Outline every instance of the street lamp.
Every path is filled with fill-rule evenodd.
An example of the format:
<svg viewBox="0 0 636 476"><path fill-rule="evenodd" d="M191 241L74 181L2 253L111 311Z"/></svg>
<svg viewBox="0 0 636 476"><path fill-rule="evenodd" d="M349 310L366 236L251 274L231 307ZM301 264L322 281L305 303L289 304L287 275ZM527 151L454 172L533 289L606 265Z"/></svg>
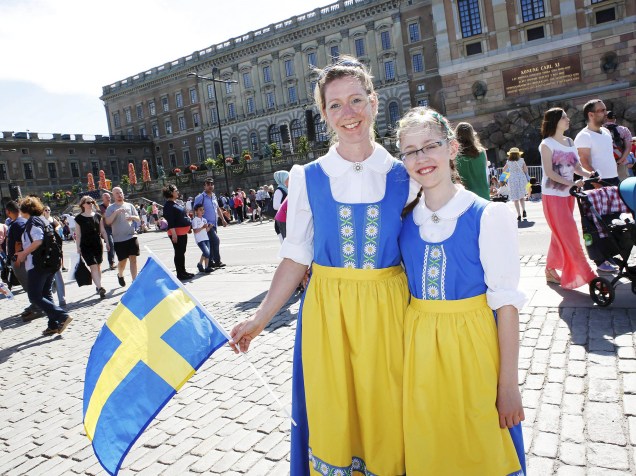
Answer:
<svg viewBox="0 0 636 476"><path fill-rule="evenodd" d="M187 73L188 76L193 76L199 79L213 82L214 94L217 107L217 122L221 152L223 163L226 187L226 192L230 194L230 189L228 177L227 165L225 159L226 159L224 149L222 132L220 108L221 103L218 94L217 95L216 83L223 83L227 84L238 83L238 81L232 80L224 80L215 78L215 74L219 72L218 68L214 67L212 70L212 77L202 76L194 72Z"/></svg>

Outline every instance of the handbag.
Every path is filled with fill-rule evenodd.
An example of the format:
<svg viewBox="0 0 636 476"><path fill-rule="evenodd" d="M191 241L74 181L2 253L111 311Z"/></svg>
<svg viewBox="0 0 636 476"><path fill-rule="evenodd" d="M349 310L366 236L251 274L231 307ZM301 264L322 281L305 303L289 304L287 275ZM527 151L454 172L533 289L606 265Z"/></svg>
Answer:
<svg viewBox="0 0 636 476"><path fill-rule="evenodd" d="M83 286L92 284L92 277L89 269L86 265L83 259L80 258L76 266L75 271L75 279L79 287Z"/></svg>

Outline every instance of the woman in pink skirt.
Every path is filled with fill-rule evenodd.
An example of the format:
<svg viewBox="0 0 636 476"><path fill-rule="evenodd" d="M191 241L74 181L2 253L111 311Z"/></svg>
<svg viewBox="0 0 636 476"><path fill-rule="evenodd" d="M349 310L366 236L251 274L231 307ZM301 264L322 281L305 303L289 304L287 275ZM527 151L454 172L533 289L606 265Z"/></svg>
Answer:
<svg viewBox="0 0 636 476"><path fill-rule="evenodd" d="M565 136L564 132L569 129L569 118L562 108L552 108L545 112L541 127L542 141L539 148L541 156L543 175L542 183L544 215L552 232L545 273L547 282L559 284L566 289L575 289L590 282L596 275L590 266L583 251L577 227L573 215L574 203L575 199L569 193L569 189L575 185L580 188L584 185L582 180L574 181L574 173L588 178L592 173L582 168L573 140ZM561 269L561 277L556 271Z"/></svg>

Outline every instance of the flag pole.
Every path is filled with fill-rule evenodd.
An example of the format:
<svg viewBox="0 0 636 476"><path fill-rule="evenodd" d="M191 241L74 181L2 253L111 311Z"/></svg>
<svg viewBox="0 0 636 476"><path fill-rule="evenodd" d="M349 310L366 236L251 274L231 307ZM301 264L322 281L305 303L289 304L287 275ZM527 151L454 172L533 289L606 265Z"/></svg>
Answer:
<svg viewBox="0 0 636 476"><path fill-rule="evenodd" d="M205 306L182 284L164 264L159 258L148 246L144 246L145 249L154 260L170 277L174 283L178 285L195 304L204 311L205 315L219 328L228 340L231 340L231 336L209 312ZM279 406L279 411L282 411L291 421L294 426L298 426L297 425L291 414L274 393L271 387L251 361L245 352L240 352L240 354L251 369L264 386L269 394Z"/></svg>

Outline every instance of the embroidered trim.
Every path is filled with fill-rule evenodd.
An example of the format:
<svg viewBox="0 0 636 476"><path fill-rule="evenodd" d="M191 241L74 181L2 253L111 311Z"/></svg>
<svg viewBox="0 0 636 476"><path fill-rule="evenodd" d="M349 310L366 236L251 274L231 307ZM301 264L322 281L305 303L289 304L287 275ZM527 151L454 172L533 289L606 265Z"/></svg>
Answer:
<svg viewBox="0 0 636 476"><path fill-rule="evenodd" d="M338 209L338 214L340 235L341 257L344 268L357 268L355 238L355 228L353 220L353 210L351 206L340 205Z"/></svg>
<svg viewBox="0 0 636 476"><path fill-rule="evenodd" d="M314 456L310 447L309 449L309 460L315 470L325 476L351 476L353 472L358 472L363 474L366 476L378 476L366 468L366 464L363 459L353 456L351 465L347 467L340 467L334 466Z"/></svg>
<svg viewBox="0 0 636 476"><path fill-rule="evenodd" d="M443 245L426 245L424 257L422 280L422 292L424 299L431 300L445 300L445 284L446 258Z"/></svg>
<svg viewBox="0 0 636 476"><path fill-rule="evenodd" d="M363 253L362 258L363 260L362 269L375 269L377 260L378 243L380 232L380 207L377 205L369 205L366 210L366 215L364 232L365 234L365 242L363 248Z"/></svg>

